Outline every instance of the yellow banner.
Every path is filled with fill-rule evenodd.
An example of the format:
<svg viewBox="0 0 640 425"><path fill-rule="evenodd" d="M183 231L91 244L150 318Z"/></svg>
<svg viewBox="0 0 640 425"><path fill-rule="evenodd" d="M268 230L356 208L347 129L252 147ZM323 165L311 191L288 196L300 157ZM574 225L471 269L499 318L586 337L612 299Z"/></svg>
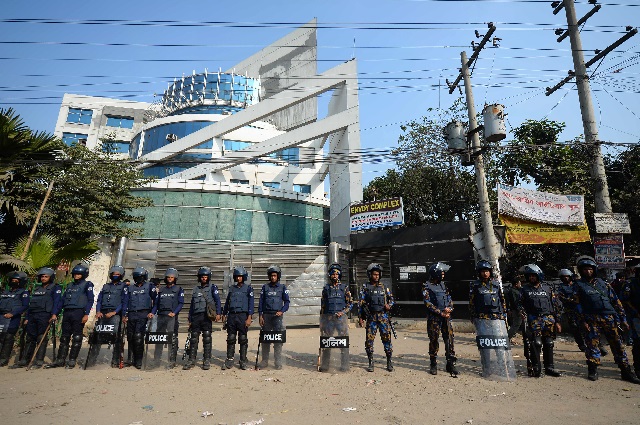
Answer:
<svg viewBox="0 0 640 425"><path fill-rule="evenodd" d="M586 224L582 226L556 226L542 223L523 220L507 216L499 215L499 219L506 227L506 238L508 243L527 244L575 243L580 242L590 242L590 237Z"/></svg>

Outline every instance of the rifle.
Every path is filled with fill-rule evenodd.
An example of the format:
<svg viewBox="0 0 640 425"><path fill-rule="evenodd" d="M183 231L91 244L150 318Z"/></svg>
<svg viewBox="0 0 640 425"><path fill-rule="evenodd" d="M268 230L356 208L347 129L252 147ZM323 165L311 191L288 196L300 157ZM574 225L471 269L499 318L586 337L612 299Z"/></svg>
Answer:
<svg viewBox="0 0 640 425"><path fill-rule="evenodd" d="M530 337L528 326L527 319L526 316L523 320L523 336L524 352L527 364L527 374L531 377L535 376L533 364L531 360L531 356L535 355L535 351L534 344Z"/></svg>
<svg viewBox="0 0 640 425"><path fill-rule="evenodd" d="M52 358L55 362L56 357L56 353L57 343L56 339L57 337L57 321L55 321L51 323L53 323L52 329L53 349L53 353Z"/></svg>
<svg viewBox="0 0 640 425"><path fill-rule="evenodd" d="M258 366L260 350L261 343L263 332L263 328L261 327L259 335L258 347L256 357L255 363L254 370L258 371Z"/></svg>
<svg viewBox="0 0 640 425"><path fill-rule="evenodd" d="M127 331L127 322L123 322L125 323L123 325L121 321L119 340L120 344L119 351L119 369L123 369L124 367L124 353L125 349L124 347L126 331Z"/></svg>
<svg viewBox="0 0 640 425"><path fill-rule="evenodd" d="M51 329L52 322L49 322L47 327L42 337L36 347L34 353L29 362L25 370L29 370L31 367L43 342L46 338L47 332L48 334L50 327Z"/></svg>
<svg viewBox="0 0 640 425"><path fill-rule="evenodd" d="M188 353L190 350L190 344L191 326L190 324L188 328L187 337L185 343L182 359L184 362L186 358Z"/></svg>
<svg viewBox="0 0 640 425"><path fill-rule="evenodd" d="M390 329L394 337L394 339L397 339L397 334L393 323L391 319L391 312L390 310L387 312L389 324L390 325ZM386 288L384 288L384 299L385 305L389 303L388 302Z"/></svg>

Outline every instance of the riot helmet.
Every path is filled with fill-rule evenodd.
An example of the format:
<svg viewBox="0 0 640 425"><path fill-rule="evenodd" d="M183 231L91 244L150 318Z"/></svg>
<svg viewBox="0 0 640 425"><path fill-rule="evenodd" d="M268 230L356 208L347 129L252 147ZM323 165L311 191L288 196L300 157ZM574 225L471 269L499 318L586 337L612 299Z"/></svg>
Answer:
<svg viewBox="0 0 640 425"><path fill-rule="evenodd" d="M54 283L55 279L55 272L53 269L46 267L42 267L37 273L37 279L39 283L41 280L41 276L48 276L49 278L48 282L46 283L50 284Z"/></svg>
<svg viewBox="0 0 640 425"><path fill-rule="evenodd" d="M19 287L23 288L26 287L28 277L26 273L21 271L12 271L7 275L10 287ZM15 283L14 280L18 280Z"/></svg>
<svg viewBox="0 0 640 425"><path fill-rule="evenodd" d="M133 270L132 275L134 282L139 283L143 282L147 280L148 280L148 271L144 268L140 266L138 266Z"/></svg>
<svg viewBox="0 0 640 425"><path fill-rule="evenodd" d="M589 267L593 269L593 273L592 277L596 277L598 269L597 264L593 258L588 256L583 256L578 259L577 262L576 266L581 277L586 277L583 274L584 269Z"/></svg>
<svg viewBox="0 0 640 425"><path fill-rule="evenodd" d="M89 274L89 268L83 264L80 263L73 267L71 274L72 276L73 277L78 274L82 276L81 280L87 278Z"/></svg>
<svg viewBox="0 0 640 425"><path fill-rule="evenodd" d="M203 276L207 276L208 278L207 282L211 282L212 273L211 269L209 267L203 266L198 269L197 274L198 281L201 282L201 277Z"/></svg>
<svg viewBox="0 0 640 425"><path fill-rule="evenodd" d="M431 265L429 269L429 273L430 279L440 281L442 278L442 273L446 273L450 268L450 266L440 262L439 261L438 263Z"/></svg>
<svg viewBox="0 0 640 425"><path fill-rule="evenodd" d="M541 283L544 281L544 274L541 269L537 265L532 263L533 264L528 264L523 267L523 273L528 280L528 275L536 275L538 279L538 282Z"/></svg>
<svg viewBox="0 0 640 425"><path fill-rule="evenodd" d="M235 266L232 273L234 282L236 282L236 277L238 276L242 276L243 278L243 283L246 283L248 279L248 273L244 267L242 266Z"/></svg>
<svg viewBox="0 0 640 425"><path fill-rule="evenodd" d="M271 265L267 270L267 277L270 278L272 273L276 273L277 274L278 282L281 278L281 269L279 266L275 265Z"/></svg>
<svg viewBox="0 0 640 425"><path fill-rule="evenodd" d="M168 267L166 271L164 277L164 283L168 285L167 277L173 277L175 278L173 282L171 283L173 284L177 283L179 275L178 270L172 267Z"/></svg>
<svg viewBox="0 0 640 425"><path fill-rule="evenodd" d="M372 272L374 271L378 271L381 278L383 269L379 264L375 263L371 263L367 268L367 275L370 280L372 277Z"/></svg>
<svg viewBox="0 0 640 425"><path fill-rule="evenodd" d="M559 277L567 276L571 278L573 275L573 273L568 269L561 269L558 274Z"/></svg>
<svg viewBox="0 0 640 425"><path fill-rule="evenodd" d="M493 275L493 268L490 262L486 260L482 260L478 261L475 268L477 273L478 273L483 270L488 270L490 273L491 278Z"/></svg>
<svg viewBox="0 0 640 425"><path fill-rule="evenodd" d="M115 282L120 281L124 277L125 271L123 267L119 265L115 265L109 270L109 274L108 274L110 279ZM113 276L117 274L119 276Z"/></svg>
<svg viewBox="0 0 640 425"><path fill-rule="evenodd" d="M338 279L341 279L342 271L340 264L336 263L332 263L334 264L329 265L327 273L329 277L336 271L338 272Z"/></svg>

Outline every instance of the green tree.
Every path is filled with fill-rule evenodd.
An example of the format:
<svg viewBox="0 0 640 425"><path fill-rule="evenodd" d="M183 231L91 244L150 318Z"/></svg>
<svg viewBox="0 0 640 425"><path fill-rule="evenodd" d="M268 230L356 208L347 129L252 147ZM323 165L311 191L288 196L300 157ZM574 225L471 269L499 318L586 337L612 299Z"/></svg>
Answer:
<svg viewBox="0 0 640 425"><path fill-rule="evenodd" d="M632 233L624 235L625 255L640 255L640 145L635 145L621 152L612 158L608 158L607 165L607 174L613 210L620 213L627 213L629 218Z"/></svg>

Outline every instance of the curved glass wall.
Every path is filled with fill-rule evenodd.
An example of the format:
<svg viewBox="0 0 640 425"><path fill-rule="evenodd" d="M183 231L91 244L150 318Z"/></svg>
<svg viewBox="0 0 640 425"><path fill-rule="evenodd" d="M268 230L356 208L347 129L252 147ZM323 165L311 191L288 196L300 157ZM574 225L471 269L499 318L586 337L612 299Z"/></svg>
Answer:
<svg viewBox="0 0 640 425"><path fill-rule="evenodd" d="M156 239L185 239L254 242L303 245L325 245L328 239L329 221L329 208L294 201L242 194L182 191L135 190L134 195L152 198L154 206L141 209L135 213L145 217L142 237Z"/></svg>

